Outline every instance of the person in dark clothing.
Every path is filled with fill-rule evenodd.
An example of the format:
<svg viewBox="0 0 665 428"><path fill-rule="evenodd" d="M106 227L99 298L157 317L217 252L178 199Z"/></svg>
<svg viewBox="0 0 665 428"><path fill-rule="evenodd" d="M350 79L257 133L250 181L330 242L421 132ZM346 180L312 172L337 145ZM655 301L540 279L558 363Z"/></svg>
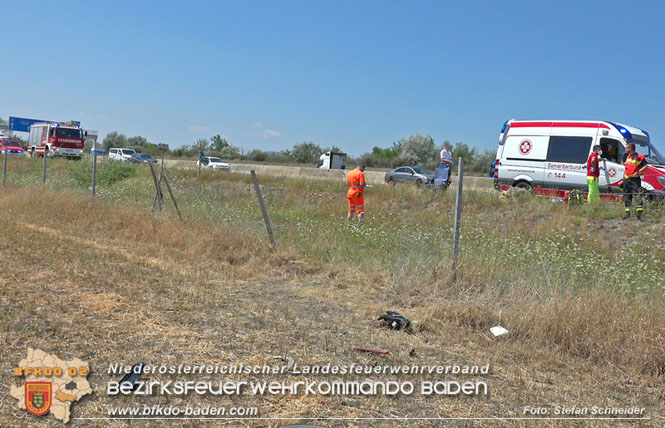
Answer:
<svg viewBox="0 0 665 428"><path fill-rule="evenodd" d="M623 219L628 219L631 215L631 205L635 206L636 213L638 220L642 220L643 214L643 200L641 192L641 177L646 171L648 167L645 156L636 152L634 143L626 143L626 157L624 165L625 170L622 188L623 192L623 198L625 205L625 211Z"/></svg>

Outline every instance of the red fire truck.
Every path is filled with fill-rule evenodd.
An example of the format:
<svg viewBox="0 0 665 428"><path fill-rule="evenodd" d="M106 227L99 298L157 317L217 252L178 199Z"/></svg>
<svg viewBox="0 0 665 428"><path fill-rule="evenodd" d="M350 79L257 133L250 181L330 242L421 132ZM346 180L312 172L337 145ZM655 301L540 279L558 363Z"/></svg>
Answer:
<svg viewBox="0 0 665 428"><path fill-rule="evenodd" d="M29 135L28 149L31 155L44 156L45 151L47 156L63 156L69 159L77 159L82 157L83 153L85 136L78 122L45 122L33 124L30 128Z"/></svg>

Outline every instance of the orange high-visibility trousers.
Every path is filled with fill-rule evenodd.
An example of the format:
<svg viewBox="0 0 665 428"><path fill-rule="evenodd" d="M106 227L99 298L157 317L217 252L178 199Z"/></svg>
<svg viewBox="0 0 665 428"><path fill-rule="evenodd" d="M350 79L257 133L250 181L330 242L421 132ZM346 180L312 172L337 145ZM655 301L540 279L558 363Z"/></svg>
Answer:
<svg viewBox="0 0 665 428"><path fill-rule="evenodd" d="M347 196L349 203L349 213L357 213L359 214L364 213L364 197L361 192L359 192L360 196L350 195Z"/></svg>
<svg viewBox="0 0 665 428"><path fill-rule="evenodd" d="M364 172L354 169L347 175L347 187L348 185L347 197L349 201L349 213L364 213L364 191L363 186L365 182Z"/></svg>

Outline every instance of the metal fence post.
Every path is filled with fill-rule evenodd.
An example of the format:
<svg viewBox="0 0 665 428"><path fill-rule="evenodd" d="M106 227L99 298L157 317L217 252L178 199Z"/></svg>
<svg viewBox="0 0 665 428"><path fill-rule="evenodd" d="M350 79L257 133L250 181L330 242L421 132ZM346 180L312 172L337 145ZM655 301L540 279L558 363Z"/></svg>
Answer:
<svg viewBox="0 0 665 428"><path fill-rule="evenodd" d="M251 173L254 185L262 212L264 219L267 231L271 242L272 249L275 249L276 245L269 219L268 215L263 198L263 196L254 169L249 172Z"/></svg>
<svg viewBox="0 0 665 428"><path fill-rule="evenodd" d="M157 202L158 197L161 199L160 204L163 204L163 194L161 190L161 186L162 178L165 178L164 171L164 154L167 149L168 151L168 145L160 143L158 146L162 153L162 158L159 177L158 184L158 191L155 196L153 203L152 211L154 212Z"/></svg>
<svg viewBox="0 0 665 428"><path fill-rule="evenodd" d="M163 176L163 179L173 203L180 220L181 221L183 221L183 219L180 211L175 198L172 191L169 183L166 176L162 173L161 177L160 175L160 180Z"/></svg>
<svg viewBox="0 0 665 428"><path fill-rule="evenodd" d="M47 162L48 146L44 146L43 157L43 184L46 184L47 170Z"/></svg>
<svg viewBox="0 0 665 428"><path fill-rule="evenodd" d="M463 173L464 171L463 158L459 158L458 175L458 184L456 198L456 207L454 229L453 254L452 265L452 280L455 281L456 279L458 255L459 255L459 239L461 222L462 206Z"/></svg>
<svg viewBox="0 0 665 428"><path fill-rule="evenodd" d="M161 212L163 208L162 204L162 200L161 187L157 177L156 171L153 163L151 161L149 164L153 178L156 189L156 197L159 204L159 212ZM153 213L154 211L154 203L153 205Z"/></svg>
<svg viewBox="0 0 665 428"><path fill-rule="evenodd" d="M6 149L3 154L3 187L6 185L7 173L8 151Z"/></svg>
<svg viewBox="0 0 665 428"><path fill-rule="evenodd" d="M93 162L92 183L92 197L95 197L96 193L97 170L97 154L95 149L93 149Z"/></svg>

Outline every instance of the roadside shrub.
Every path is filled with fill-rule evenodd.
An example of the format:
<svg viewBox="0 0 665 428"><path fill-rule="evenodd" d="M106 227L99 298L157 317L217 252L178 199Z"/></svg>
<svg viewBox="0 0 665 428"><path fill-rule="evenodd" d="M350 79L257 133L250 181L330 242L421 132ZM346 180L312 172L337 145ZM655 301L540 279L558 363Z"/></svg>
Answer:
<svg viewBox="0 0 665 428"><path fill-rule="evenodd" d="M100 185L111 185L117 182L128 178L134 176L137 172L138 165L129 163L108 160L98 161L97 168L97 183ZM70 177L79 184L85 186L90 186L92 181L93 164L91 159L84 159L79 161L71 163L68 168Z"/></svg>
<svg viewBox="0 0 665 428"><path fill-rule="evenodd" d="M261 162L265 162L267 158L267 154L264 152L260 150L255 149L250 152L248 156L252 161Z"/></svg>

